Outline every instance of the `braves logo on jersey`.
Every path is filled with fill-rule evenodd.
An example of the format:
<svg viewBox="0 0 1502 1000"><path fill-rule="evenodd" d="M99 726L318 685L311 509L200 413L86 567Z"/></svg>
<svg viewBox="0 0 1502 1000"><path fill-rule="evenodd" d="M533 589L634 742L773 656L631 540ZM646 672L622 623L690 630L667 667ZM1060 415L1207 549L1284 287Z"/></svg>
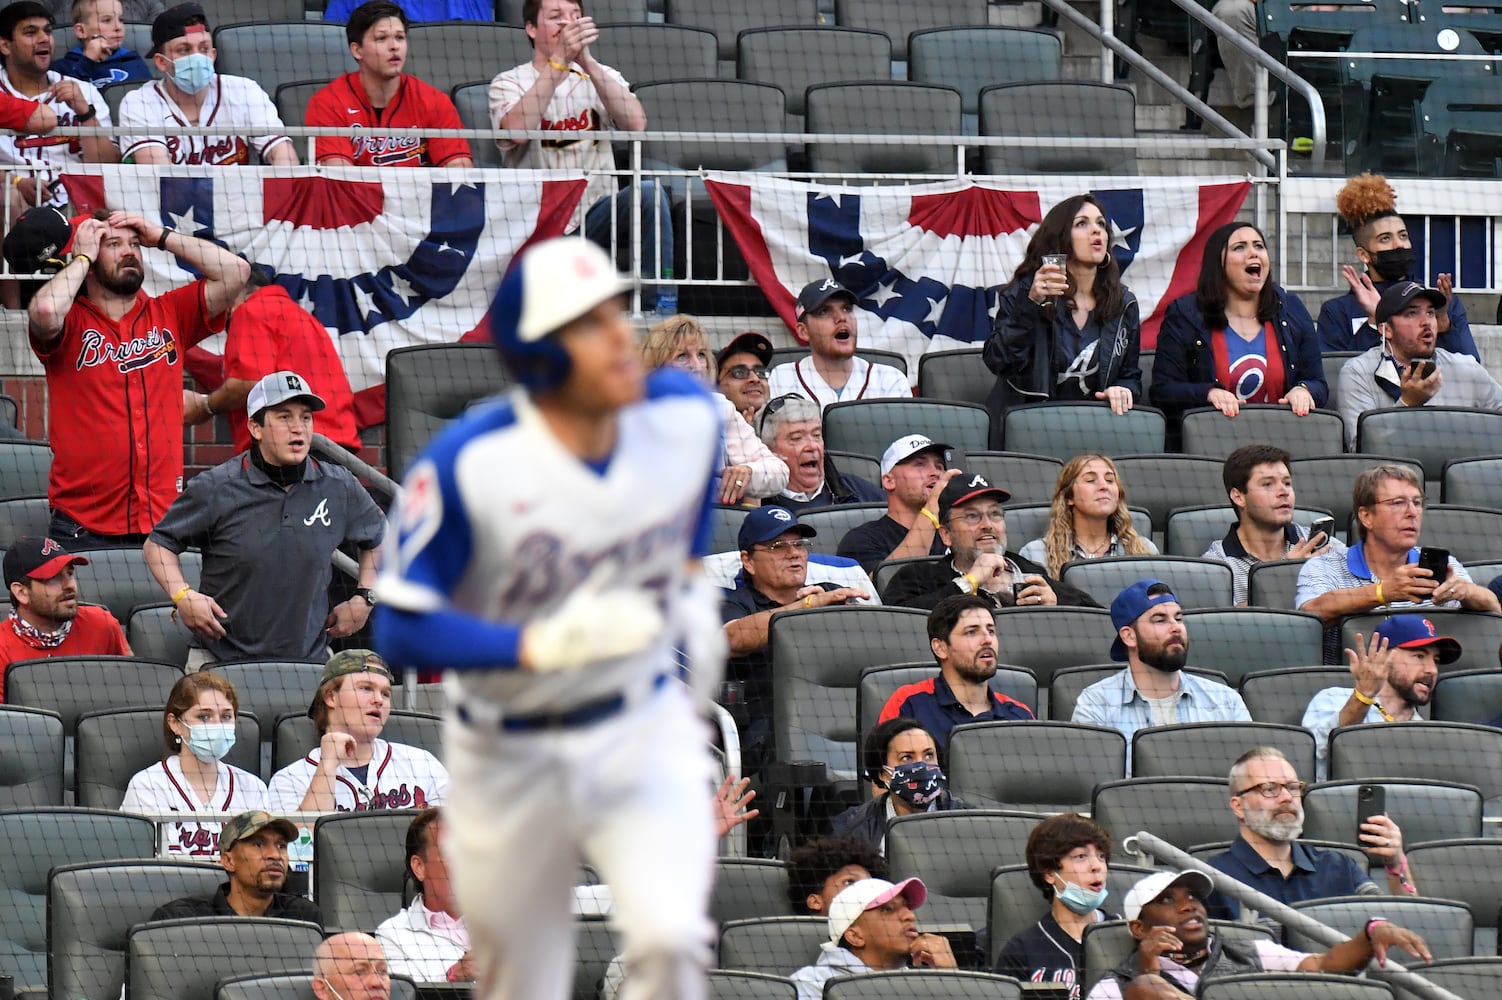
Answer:
<svg viewBox="0 0 1502 1000"><path fill-rule="evenodd" d="M597 131L601 129L601 120L598 111L593 108L587 108L577 115L553 121L544 118L540 124L543 129L565 132L578 132ZM584 140L584 135L575 137L543 140L542 145L547 148L566 148Z"/></svg>
<svg viewBox="0 0 1502 1000"><path fill-rule="evenodd" d="M146 336L133 338L120 344L109 343L101 332L92 328L84 331L76 364L77 371L112 363L122 375L150 366L164 359L170 366L177 363L179 355L176 339L171 330L154 327Z"/></svg>
<svg viewBox="0 0 1502 1000"><path fill-rule="evenodd" d="M353 156L356 162L368 161L369 165L388 166L409 164L422 166L426 161L427 148L425 139L408 136L374 136L357 134L352 137ZM358 132L361 126L355 125L353 129Z"/></svg>
<svg viewBox="0 0 1502 1000"><path fill-rule="evenodd" d="M248 144L243 137L235 136L203 137L180 137L168 134L165 138L169 159L173 163L221 165L241 165L249 162Z"/></svg>
<svg viewBox="0 0 1502 1000"><path fill-rule="evenodd" d="M410 787L405 782L396 788L374 791L369 799L357 805L356 811L391 809L426 809L429 803L428 794L424 788L415 784ZM351 811L340 805L337 811Z"/></svg>
<svg viewBox="0 0 1502 1000"><path fill-rule="evenodd" d="M178 824L178 833L175 841L169 849L193 856L217 856L219 852L219 836L217 831L211 831L200 825Z"/></svg>

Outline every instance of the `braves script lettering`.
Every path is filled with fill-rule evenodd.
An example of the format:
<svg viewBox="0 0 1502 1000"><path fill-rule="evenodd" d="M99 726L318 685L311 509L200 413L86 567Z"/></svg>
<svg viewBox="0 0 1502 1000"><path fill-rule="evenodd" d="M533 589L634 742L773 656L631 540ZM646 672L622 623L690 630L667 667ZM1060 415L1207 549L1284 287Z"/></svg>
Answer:
<svg viewBox="0 0 1502 1000"><path fill-rule="evenodd" d="M91 328L83 332L81 347L76 363L77 370L108 364L115 364L119 372L123 374L144 368L164 359L169 364L177 364L178 350L174 334L169 330L154 328L144 337L137 337L119 344L109 343L100 331Z"/></svg>
<svg viewBox="0 0 1502 1000"><path fill-rule="evenodd" d="M357 811L363 811L389 809L426 809L428 804L427 792L420 786L415 784L409 788L408 783L402 783L398 788L377 791L367 802L358 804ZM337 811L351 811L346 807L338 804Z"/></svg>
<svg viewBox="0 0 1502 1000"><path fill-rule="evenodd" d="M554 121L544 118L541 123L542 128L549 130L567 132L595 131L601 128L600 117L596 109L585 109L577 115ZM581 138L543 140L543 146L549 148L565 148L579 142Z"/></svg>
<svg viewBox="0 0 1502 1000"><path fill-rule="evenodd" d="M403 136L374 136L355 134L352 138L354 156L356 160L368 154L373 164L379 166L395 165L407 162L421 162L426 150L425 140L417 137ZM358 134L359 127L355 125L355 130Z"/></svg>

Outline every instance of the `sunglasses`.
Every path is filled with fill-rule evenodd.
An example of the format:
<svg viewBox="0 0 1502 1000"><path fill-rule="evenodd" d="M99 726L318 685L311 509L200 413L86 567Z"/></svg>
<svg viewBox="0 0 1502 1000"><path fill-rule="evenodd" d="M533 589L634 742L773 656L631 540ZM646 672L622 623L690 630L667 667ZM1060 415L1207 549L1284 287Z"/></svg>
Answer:
<svg viewBox="0 0 1502 1000"><path fill-rule="evenodd" d="M724 369L724 374L735 380L745 380L754 374L759 380L766 381L769 376L769 369L764 366L751 366L740 364Z"/></svg>
<svg viewBox="0 0 1502 1000"><path fill-rule="evenodd" d="M793 392L784 394L769 401L762 410L758 420L758 434L763 433L767 419L785 407L790 400L806 398L799 393Z"/></svg>

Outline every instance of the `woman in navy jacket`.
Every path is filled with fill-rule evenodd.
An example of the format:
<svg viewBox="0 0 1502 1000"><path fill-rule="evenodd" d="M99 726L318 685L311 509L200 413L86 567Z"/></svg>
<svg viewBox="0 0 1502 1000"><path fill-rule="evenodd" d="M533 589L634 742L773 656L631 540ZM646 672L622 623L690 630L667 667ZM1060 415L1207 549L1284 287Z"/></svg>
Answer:
<svg viewBox="0 0 1502 1000"><path fill-rule="evenodd" d="M1260 230L1248 223L1232 222L1213 231L1206 244L1196 293L1179 298L1170 305L1159 333L1150 394L1153 403L1173 415L1206 404L1233 418L1244 403L1274 403L1288 406L1300 417L1328 400L1316 327L1301 300L1272 281L1270 255Z"/></svg>

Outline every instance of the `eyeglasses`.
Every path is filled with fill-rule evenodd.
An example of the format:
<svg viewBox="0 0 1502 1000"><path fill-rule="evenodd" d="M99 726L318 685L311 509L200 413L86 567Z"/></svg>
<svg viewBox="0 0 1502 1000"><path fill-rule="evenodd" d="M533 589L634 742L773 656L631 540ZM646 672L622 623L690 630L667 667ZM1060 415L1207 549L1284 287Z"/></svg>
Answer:
<svg viewBox="0 0 1502 1000"><path fill-rule="evenodd" d="M983 520L987 520L994 524L1004 524L1004 508L996 507L986 511L959 511L950 513L949 523L959 523L971 527L979 526Z"/></svg>
<svg viewBox="0 0 1502 1000"><path fill-rule="evenodd" d="M807 539L800 538L789 540L782 540L759 546L764 550L775 555L784 555L796 552L807 551L810 545Z"/></svg>
<svg viewBox="0 0 1502 1000"><path fill-rule="evenodd" d="M735 380L744 380L753 375L762 381L766 381L769 376L769 369L764 366L750 366L742 364L738 364L725 369L724 374Z"/></svg>
<svg viewBox="0 0 1502 1000"><path fill-rule="evenodd" d="M758 434L763 433L767 419L784 408L790 400L806 398L799 393L791 392L782 395L771 400L764 406L758 419Z"/></svg>
<svg viewBox="0 0 1502 1000"><path fill-rule="evenodd" d="M1280 791L1286 791L1293 798L1301 798L1304 794L1308 783L1301 781L1284 783L1276 782L1265 782L1254 785L1235 793L1237 797L1245 796L1252 792L1257 792L1263 799L1272 800L1277 798Z"/></svg>
<svg viewBox="0 0 1502 1000"><path fill-rule="evenodd" d="M1382 507L1395 513L1410 509L1421 511L1425 508L1425 499L1421 497L1395 497L1373 502L1373 507Z"/></svg>

